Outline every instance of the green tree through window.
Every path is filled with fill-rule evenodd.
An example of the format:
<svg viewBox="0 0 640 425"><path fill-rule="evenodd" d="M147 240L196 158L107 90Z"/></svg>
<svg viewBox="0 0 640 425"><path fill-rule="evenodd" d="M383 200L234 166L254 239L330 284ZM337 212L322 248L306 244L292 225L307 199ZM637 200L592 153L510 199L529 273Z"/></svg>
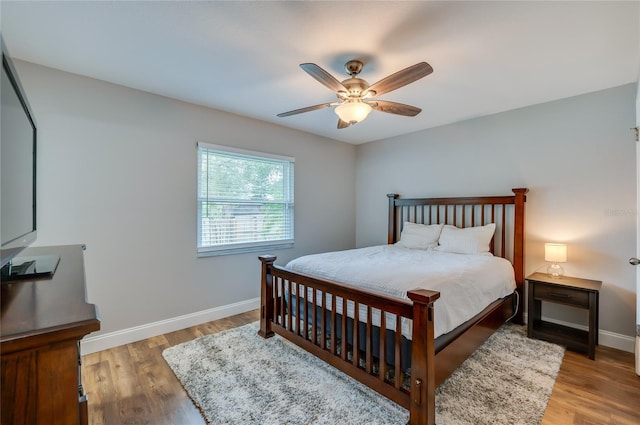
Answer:
<svg viewBox="0 0 640 425"><path fill-rule="evenodd" d="M293 185L294 158L290 158L199 143L198 149L198 252L202 255L222 254L252 251L269 247L292 247L294 238L293 213L294 212Z"/></svg>

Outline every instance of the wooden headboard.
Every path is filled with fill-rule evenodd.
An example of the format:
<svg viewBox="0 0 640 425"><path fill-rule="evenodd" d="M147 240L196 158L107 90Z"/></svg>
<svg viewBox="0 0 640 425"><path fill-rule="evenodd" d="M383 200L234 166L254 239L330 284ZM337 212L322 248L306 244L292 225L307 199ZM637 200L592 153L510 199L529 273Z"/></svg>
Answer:
<svg viewBox="0 0 640 425"><path fill-rule="evenodd" d="M520 305L516 319L516 323L522 323L523 319L524 257L524 226L526 194L529 190L525 188L514 188L514 195L502 196L456 197L434 198L399 198L399 194L388 194L389 202L388 233L388 243L393 244L399 240L404 222L410 222L422 224L448 224L463 228L495 223L496 229L490 248L493 254L508 259L513 264L517 289L520 299Z"/></svg>

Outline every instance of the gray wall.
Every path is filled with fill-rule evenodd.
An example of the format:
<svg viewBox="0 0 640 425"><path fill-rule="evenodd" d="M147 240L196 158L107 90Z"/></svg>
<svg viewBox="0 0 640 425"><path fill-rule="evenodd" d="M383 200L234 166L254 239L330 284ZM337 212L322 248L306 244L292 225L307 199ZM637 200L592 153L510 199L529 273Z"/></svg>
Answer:
<svg viewBox="0 0 640 425"><path fill-rule="evenodd" d="M88 244L85 259L89 301L98 304L102 322L102 333L125 329L259 297L260 264L256 253L196 259L196 142L200 141L295 157L296 248L272 252L279 257L277 263L311 252L352 248L355 242L355 146L245 118L16 60L16 66L39 126L38 203L38 245Z"/></svg>
<svg viewBox="0 0 640 425"><path fill-rule="evenodd" d="M564 242L568 244L568 262L564 266L567 275L602 280L600 329L628 336L634 335L635 301L635 270L626 262L636 252L636 146L629 128L634 126L636 84L624 86L466 121L404 136L358 146L356 183L357 203L357 247L386 243L386 194L395 192L405 196L456 196L486 194L509 194L514 187L529 187L526 217L526 274L545 270L543 242ZM585 325L587 320L580 312L543 307L543 314L558 320Z"/></svg>
<svg viewBox="0 0 640 425"><path fill-rule="evenodd" d="M601 296L601 330L627 335L634 335L635 299L635 272L626 262L635 252L636 217L635 146L629 128L635 125L635 84L445 126L397 138L355 146L20 61L16 64L39 125L39 245L87 243L86 265L89 299L100 307L103 334L258 297L259 264L255 254L196 258L195 188L196 184L196 140L296 157L296 248L277 252L280 264L303 254L386 243L386 193L395 192L405 196L508 194L512 187L528 187L526 273L545 269L543 243L551 240L569 244L569 261L565 266L567 274L605 281ZM551 309L542 312L568 322L587 323L578 312Z"/></svg>

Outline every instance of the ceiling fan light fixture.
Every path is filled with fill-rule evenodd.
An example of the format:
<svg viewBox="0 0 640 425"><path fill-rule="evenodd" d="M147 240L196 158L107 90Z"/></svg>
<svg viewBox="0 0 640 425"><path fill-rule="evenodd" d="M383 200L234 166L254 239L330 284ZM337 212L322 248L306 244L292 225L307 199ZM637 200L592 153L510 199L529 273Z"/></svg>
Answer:
<svg viewBox="0 0 640 425"><path fill-rule="evenodd" d="M368 115L371 112L372 108L369 104L362 102L345 102L335 107L335 112L339 117L343 121L351 124L355 124L360 122L364 120Z"/></svg>

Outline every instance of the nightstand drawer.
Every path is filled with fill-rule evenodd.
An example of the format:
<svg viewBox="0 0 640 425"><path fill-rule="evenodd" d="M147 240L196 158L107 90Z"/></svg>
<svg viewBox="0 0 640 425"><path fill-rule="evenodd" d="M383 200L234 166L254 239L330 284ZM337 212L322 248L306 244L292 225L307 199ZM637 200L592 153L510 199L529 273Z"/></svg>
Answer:
<svg viewBox="0 0 640 425"><path fill-rule="evenodd" d="M539 283L534 286L534 298L579 307L588 308L589 306L589 293L581 290L555 285L550 285Z"/></svg>

